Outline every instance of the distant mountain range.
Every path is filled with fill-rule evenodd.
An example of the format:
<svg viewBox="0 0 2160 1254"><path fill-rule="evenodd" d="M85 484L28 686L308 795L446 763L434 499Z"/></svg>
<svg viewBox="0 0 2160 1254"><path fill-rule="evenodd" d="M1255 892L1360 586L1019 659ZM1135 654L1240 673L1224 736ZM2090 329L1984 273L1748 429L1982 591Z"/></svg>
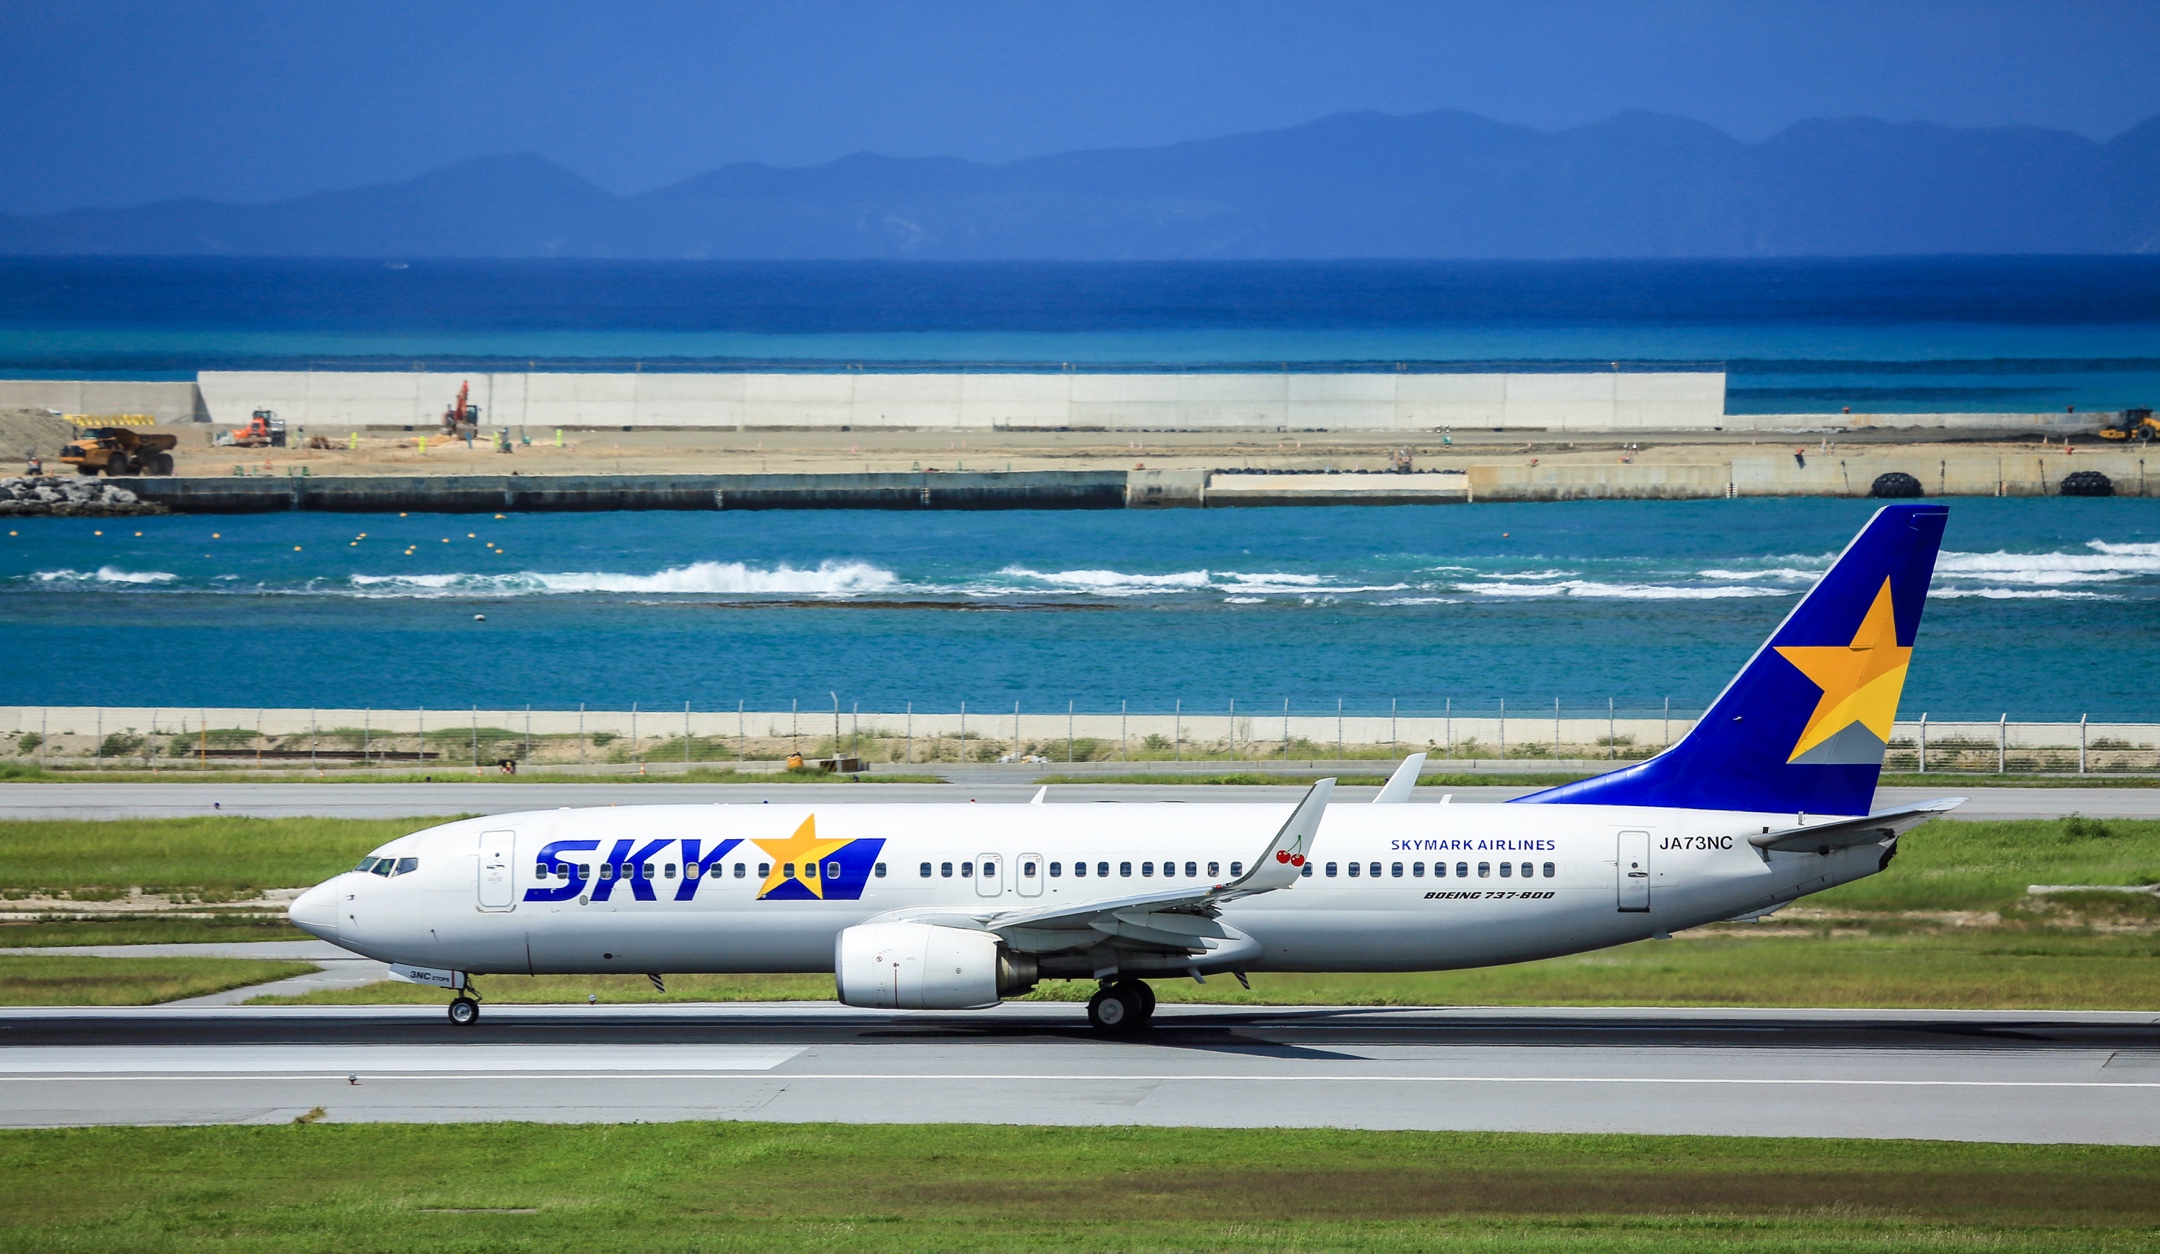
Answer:
<svg viewBox="0 0 2160 1254"><path fill-rule="evenodd" d="M469 160L412 180L247 206L195 200L0 218L0 254L789 259L1080 260L1862 256L1866 255L2132 253L2160 250L2160 116L2100 144L2069 132L2023 127L1969 129L1857 119L1807 121L1751 144L1694 121L1639 112L1552 133L1446 110L1413 116L1347 114L1292 128L1146 149L1084 151L1001 163L856 155L806 169L735 163L654 192L617 197L536 155Z"/></svg>

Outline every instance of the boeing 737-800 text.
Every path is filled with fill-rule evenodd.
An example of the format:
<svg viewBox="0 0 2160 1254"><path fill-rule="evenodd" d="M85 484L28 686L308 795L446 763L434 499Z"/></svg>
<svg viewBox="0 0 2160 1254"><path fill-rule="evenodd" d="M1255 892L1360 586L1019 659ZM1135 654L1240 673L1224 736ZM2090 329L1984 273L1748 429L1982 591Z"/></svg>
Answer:
<svg viewBox="0 0 2160 1254"><path fill-rule="evenodd" d="M1291 809L1248 804L996 805L651 805L520 813L453 822L398 838L295 901L290 918L305 931L390 964L400 977L453 990L452 1022L477 1019L475 976L496 973L834 972L841 1001L861 1007L955 1009L990 1006L1049 977L1100 980L1089 1015L1104 1030L1143 1026L1154 1008L1149 978L1240 977L1251 971L1416 971L1493 965L1586 951L1752 914L1888 868L1903 832L1958 803L1953 799L1871 813L1871 804L1948 511L1933 505L1895 505L1880 510L1684 738L1659 755L1621 770L1495 805L1328 805L1334 781L1321 780ZM1400 774L1379 800L1402 799L1410 776Z"/></svg>

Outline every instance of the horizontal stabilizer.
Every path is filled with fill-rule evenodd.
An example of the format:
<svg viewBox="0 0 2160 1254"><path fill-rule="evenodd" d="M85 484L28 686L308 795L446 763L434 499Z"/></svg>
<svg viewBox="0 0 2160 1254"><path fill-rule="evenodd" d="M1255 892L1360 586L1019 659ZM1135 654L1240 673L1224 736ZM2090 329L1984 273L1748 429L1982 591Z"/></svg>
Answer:
<svg viewBox="0 0 2160 1254"><path fill-rule="evenodd" d="M1855 818L1843 819L1767 832L1749 839L1752 845L1767 852L1820 852L1879 842L1895 837L1927 820L1944 814L1964 803L1966 797L1933 800Z"/></svg>

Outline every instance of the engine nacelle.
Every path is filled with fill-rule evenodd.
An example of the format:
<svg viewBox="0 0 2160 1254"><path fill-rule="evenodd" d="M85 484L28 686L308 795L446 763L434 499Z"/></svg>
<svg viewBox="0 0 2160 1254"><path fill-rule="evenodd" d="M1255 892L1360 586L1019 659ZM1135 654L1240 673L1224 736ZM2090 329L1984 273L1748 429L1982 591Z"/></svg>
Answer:
<svg viewBox="0 0 2160 1254"><path fill-rule="evenodd" d="M851 1006L892 1009L964 1009L992 1006L1004 996L1027 992L1036 982L1036 963L1032 957L1004 953L997 936L982 931L920 923L865 923L842 930L836 942L835 971L840 1001Z"/></svg>

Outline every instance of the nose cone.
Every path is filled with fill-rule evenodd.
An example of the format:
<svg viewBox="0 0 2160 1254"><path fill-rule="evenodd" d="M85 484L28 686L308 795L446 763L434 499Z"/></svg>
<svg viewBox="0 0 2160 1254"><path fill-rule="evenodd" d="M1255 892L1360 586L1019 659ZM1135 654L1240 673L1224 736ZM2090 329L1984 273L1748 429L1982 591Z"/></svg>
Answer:
<svg viewBox="0 0 2160 1254"><path fill-rule="evenodd" d="M297 927L321 939L336 942L338 938L338 894L333 880L309 889L291 903L288 910L289 920Z"/></svg>

